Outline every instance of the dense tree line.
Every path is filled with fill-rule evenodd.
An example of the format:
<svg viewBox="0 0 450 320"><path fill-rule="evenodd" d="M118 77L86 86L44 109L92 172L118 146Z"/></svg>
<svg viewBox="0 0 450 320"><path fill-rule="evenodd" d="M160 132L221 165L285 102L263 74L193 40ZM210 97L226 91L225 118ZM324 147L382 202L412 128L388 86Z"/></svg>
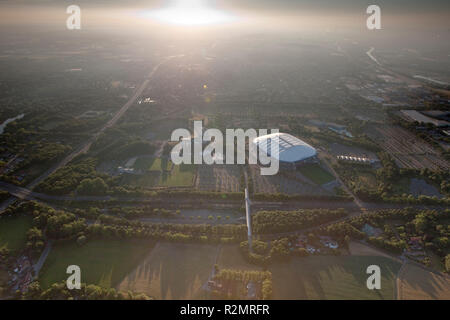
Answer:
<svg viewBox="0 0 450 320"><path fill-rule="evenodd" d="M273 293L272 284L272 276L271 272L267 271L255 271L243 270L225 269L221 269L214 275L214 280L225 281L223 282L232 281L237 281L246 284L251 281L261 283L262 292L262 296L263 300L268 300L272 298L272 291Z"/></svg>
<svg viewBox="0 0 450 320"><path fill-rule="evenodd" d="M144 223L104 214L96 216L97 223L91 224L87 224L84 218L79 218L73 213L61 210L57 210L37 202L31 201L23 204L18 210L27 213L32 213L34 225L48 237L53 239L62 240L75 239L80 245L92 238L131 239L140 238L180 242L225 243L239 242L246 238L246 225L223 224L219 225L199 224Z"/></svg>
<svg viewBox="0 0 450 320"><path fill-rule="evenodd" d="M75 190L84 179L94 179L98 177L104 179L109 178L105 175L100 174L95 170L98 160L90 157L79 162L67 165L52 174L40 184L36 187L36 191L58 195L65 195Z"/></svg>
<svg viewBox="0 0 450 320"><path fill-rule="evenodd" d="M291 194L275 193L271 194L263 193L257 193L253 195L254 200L267 201L316 201L314 200L321 201L353 201L353 197L349 195L313 195Z"/></svg>
<svg viewBox="0 0 450 320"><path fill-rule="evenodd" d="M256 213L253 217L253 232L262 234L267 233L278 233L298 230L315 226L345 217L348 213L343 209L334 210L324 209L302 209L304 210L290 211L261 211Z"/></svg>
<svg viewBox="0 0 450 320"><path fill-rule="evenodd" d="M433 210L418 210L410 208L405 208L401 209L392 209L376 211L371 213L354 217L347 221L330 225L325 228L320 229L321 233L327 234L341 239L347 236L354 239L365 239L372 244L398 254L408 247L407 242L413 237L421 239L425 249L433 251L437 255L444 261L446 255L450 249L450 227L447 220L450 219L450 209L446 209L440 212ZM370 236L360 231L366 223L383 231L382 236ZM388 222L397 220L397 225L395 228Z"/></svg>

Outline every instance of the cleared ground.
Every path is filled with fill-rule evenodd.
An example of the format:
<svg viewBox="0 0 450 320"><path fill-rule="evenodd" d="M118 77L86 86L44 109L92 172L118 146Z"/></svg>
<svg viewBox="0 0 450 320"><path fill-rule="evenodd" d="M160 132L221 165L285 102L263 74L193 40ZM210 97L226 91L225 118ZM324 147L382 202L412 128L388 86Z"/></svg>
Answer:
<svg viewBox="0 0 450 320"><path fill-rule="evenodd" d="M273 274L273 290L275 299L315 299L395 299L395 282L396 276L401 264L385 257L355 256L316 256L312 257L302 258L297 257L286 263L279 263L268 268ZM366 285L367 277L366 270L369 265L378 265L381 269L381 290L369 290Z"/></svg>
<svg viewBox="0 0 450 320"><path fill-rule="evenodd" d="M204 297L201 288L207 281L212 271L219 248L218 246L207 245L162 243L160 242L155 247L146 257L142 263L125 277L118 286L118 289L125 291L130 290L138 292L142 292L157 299L175 299L179 300L188 299L199 299Z"/></svg>
<svg viewBox="0 0 450 320"><path fill-rule="evenodd" d="M90 241L81 247L76 244L71 243L54 245L40 273L39 278L42 287L46 288L53 283L67 279L66 270L69 265L78 265L81 269L81 274L82 282L99 285L106 288L115 287L129 273L137 266L153 247L155 243L148 241L103 240L97 240L95 241Z"/></svg>
<svg viewBox="0 0 450 320"><path fill-rule="evenodd" d="M411 263L407 263L402 269L399 276L399 298L406 300L450 300L450 277L433 273Z"/></svg>
<svg viewBox="0 0 450 320"><path fill-rule="evenodd" d="M26 243L27 237L26 235L28 230L32 227L32 218L29 216L19 216L17 217L8 217L0 219L0 248L7 247L10 251L15 252L23 249Z"/></svg>

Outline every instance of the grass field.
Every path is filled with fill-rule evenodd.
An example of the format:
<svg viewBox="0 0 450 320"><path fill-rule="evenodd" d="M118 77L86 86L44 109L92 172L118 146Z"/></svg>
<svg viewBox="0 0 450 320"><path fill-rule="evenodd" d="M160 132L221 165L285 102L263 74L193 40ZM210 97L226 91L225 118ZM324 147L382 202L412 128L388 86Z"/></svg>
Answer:
<svg viewBox="0 0 450 320"><path fill-rule="evenodd" d="M450 276L441 276L409 263L402 269L400 276L400 299L411 300L450 300Z"/></svg>
<svg viewBox="0 0 450 320"><path fill-rule="evenodd" d="M137 159L134 165L134 168L137 169L145 171L158 171L160 172L165 171L169 171L173 168L173 164L170 160L158 158L152 158L142 157Z"/></svg>
<svg viewBox="0 0 450 320"><path fill-rule="evenodd" d="M193 180L195 173L195 167L191 165L180 164L182 165L175 165L170 173L163 172L160 179L159 184L161 186L172 187L176 187L193 186Z"/></svg>
<svg viewBox="0 0 450 320"><path fill-rule="evenodd" d="M67 279L66 269L70 265L78 265L81 269L81 277L83 283L96 284L107 288L115 286L145 258L154 246L154 242L146 241L103 240L97 240L95 241L90 241L81 247L76 244L71 243L54 245L40 273L39 279L41 283L42 287L46 288L53 283Z"/></svg>
<svg viewBox="0 0 450 320"><path fill-rule="evenodd" d="M7 247L10 251L15 252L24 248L27 239L26 235L27 231L31 228L32 224L32 217L28 216L19 216L17 217L6 217L0 219L0 248Z"/></svg>
<svg viewBox="0 0 450 320"><path fill-rule="evenodd" d="M145 174L139 175L130 175L122 177L123 183L143 187L189 187L193 185L196 168L192 165L175 165L170 161L158 158L140 158L135 161L134 168L141 170Z"/></svg>
<svg viewBox="0 0 450 320"><path fill-rule="evenodd" d="M120 284L117 288L123 291L131 290L138 292L142 292L157 299L199 299L204 297L201 288L208 279L214 265L218 247L210 245L162 243L160 242L137 268L130 273Z"/></svg>
<svg viewBox="0 0 450 320"><path fill-rule="evenodd" d="M306 164L301 166L300 166L298 170L306 177L315 183L319 185L321 185L329 182L335 180L334 176L332 174L325 170L317 164Z"/></svg>
<svg viewBox="0 0 450 320"><path fill-rule="evenodd" d="M395 279L401 264L385 257L353 256L315 256L306 258L294 258L289 262L276 264L268 268L273 274L273 290L275 299L298 299L302 300L307 299L395 299ZM366 272L367 267L374 264L380 266L381 270L381 290L371 290L367 289L366 282L369 275Z"/></svg>

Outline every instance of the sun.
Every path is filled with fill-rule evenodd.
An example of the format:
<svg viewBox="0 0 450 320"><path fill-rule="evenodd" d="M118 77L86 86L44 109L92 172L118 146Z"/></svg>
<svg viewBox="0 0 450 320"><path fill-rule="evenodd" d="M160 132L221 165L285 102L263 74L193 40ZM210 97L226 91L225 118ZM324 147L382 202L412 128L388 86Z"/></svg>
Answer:
<svg viewBox="0 0 450 320"><path fill-rule="evenodd" d="M176 0L168 7L145 12L144 17L152 19L162 23L188 26L217 24L231 22L236 18L232 15L227 13L210 7L202 0Z"/></svg>

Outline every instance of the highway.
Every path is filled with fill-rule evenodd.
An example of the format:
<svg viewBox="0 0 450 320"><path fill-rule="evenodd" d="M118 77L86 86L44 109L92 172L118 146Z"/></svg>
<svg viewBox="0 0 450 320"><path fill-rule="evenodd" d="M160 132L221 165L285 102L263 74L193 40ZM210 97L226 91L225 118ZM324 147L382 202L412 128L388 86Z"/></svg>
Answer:
<svg viewBox="0 0 450 320"><path fill-rule="evenodd" d="M62 196L39 193L23 187L0 181L0 190L8 191L12 195L17 198L24 200L55 201L97 202L115 200L115 201L139 205L150 202L154 205L161 205L162 207L186 204L198 207L214 207L218 209L238 209L242 207L243 200L217 199L212 199L184 198L164 197L154 198L144 197L104 196L84 196L66 195ZM317 208L332 209L344 208L356 214L364 213L368 210L395 209L400 209L406 207L410 207L418 209L445 209L445 206L417 205L410 205L391 203L374 203L362 202L358 205L351 201L324 201L318 200L262 201L252 200L252 207L255 211L268 210L284 210L313 209Z"/></svg>

